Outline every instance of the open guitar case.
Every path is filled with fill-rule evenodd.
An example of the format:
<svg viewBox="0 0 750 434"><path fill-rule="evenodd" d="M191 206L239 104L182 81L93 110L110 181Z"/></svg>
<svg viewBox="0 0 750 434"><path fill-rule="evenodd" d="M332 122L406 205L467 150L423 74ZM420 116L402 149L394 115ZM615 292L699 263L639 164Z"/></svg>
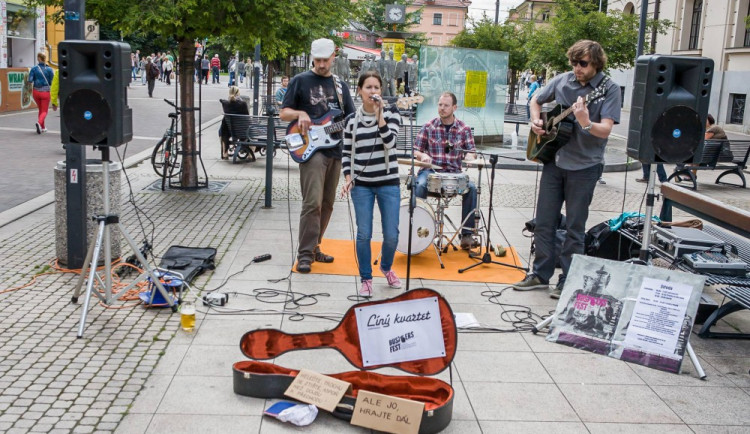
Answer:
<svg viewBox="0 0 750 434"><path fill-rule="evenodd" d="M240 341L240 349L245 356L256 360L238 361L233 366L233 391L240 395L266 399L276 399L285 398L284 393L300 371L257 360L267 360L289 351L318 348L335 348L353 365L360 370L325 375L350 383L352 387L351 392L343 397L332 414L336 417L347 421L351 420L358 392L363 390L425 403L419 434L437 433L447 427L452 418L454 390L450 384L427 375L435 375L450 367L457 348L457 332L453 312L446 300L438 292L425 288L420 288L402 294L392 299L360 303L349 308L339 325L333 329L317 333L288 334L276 329L260 329L245 333ZM419 299L437 296L439 306L445 351L445 356L441 357L383 365L364 367L355 315L356 308L377 304ZM415 376L407 375L401 376L379 374L368 370L393 366Z"/></svg>

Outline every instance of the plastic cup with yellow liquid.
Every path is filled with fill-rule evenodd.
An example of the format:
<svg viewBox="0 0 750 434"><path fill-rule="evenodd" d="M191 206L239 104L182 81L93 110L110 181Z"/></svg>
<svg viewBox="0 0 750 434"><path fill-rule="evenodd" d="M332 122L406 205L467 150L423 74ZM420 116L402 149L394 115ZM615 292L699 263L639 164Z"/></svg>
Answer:
<svg viewBox="0 0 750 434"><path fill-rule="evenodd" d="M182 329L187 332L191 332L194 330L196 319L196 307L194 301L190 301L184 300L180 307L181 318L180 320Z"/></svg>

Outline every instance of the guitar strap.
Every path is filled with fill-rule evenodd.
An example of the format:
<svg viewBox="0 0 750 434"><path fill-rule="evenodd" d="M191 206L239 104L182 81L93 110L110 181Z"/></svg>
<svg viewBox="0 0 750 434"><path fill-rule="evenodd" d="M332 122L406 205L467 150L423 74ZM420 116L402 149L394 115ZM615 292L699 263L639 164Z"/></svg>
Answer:
<svg viewBox="0 0 750 434"><path fill-rule="evenodd" d="M343 93L343 86L341 81L337 75L333 74L332 73L332 77L334 82L334 86L338 100L339 103L339 107L342 112L344 112Z"/></svg>

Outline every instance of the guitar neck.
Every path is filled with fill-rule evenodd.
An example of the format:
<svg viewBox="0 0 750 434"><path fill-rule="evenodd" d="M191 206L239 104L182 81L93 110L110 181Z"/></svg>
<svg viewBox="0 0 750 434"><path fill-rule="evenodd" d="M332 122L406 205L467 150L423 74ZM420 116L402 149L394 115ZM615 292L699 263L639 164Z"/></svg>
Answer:
<svg viewBox="0 0 750 434"><path fill-rule="evenodd" d="M346 119L343 120L338 122L333 123L330 125L324 128L324 131L329 135L343 130L345 128L346 124Z"/></svg>
<svg viewBox="0 0 750 434"><path fill-rule="evenodd" d="M556 125L571 114L573 112L573 108L572 106L560 113L559 115L554 118L552 124Z"/></svg>

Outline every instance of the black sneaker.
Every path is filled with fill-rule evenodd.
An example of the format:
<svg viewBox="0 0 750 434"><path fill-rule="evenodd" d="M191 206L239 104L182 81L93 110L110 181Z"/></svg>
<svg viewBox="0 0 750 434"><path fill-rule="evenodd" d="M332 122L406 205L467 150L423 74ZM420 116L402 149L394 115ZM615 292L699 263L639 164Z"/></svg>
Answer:
<svg viewBox="0 0 750 434"><path fill-rule="evenodd" d="M461 238L460 247L464 250L468 250L472 248L475 248L479 246L479 241L474 238L473 236L469 235L463 235Z"/></svg>
<svg viewBox="0 0 750 434"><path fill-rule="evenodd" d="M519 291L526 291L540 289L548 289L549 285L550 284L542 282L540 278L533 273L529 273L523 280L512 285L513 289Z"/></svg>
<svg viewBox="0 0 750 434"><path fill-rule="evenodd" d="M42 130L41 126L38 122L34 124L36 125L35 126L37 134L41 134Z"/></svg>

